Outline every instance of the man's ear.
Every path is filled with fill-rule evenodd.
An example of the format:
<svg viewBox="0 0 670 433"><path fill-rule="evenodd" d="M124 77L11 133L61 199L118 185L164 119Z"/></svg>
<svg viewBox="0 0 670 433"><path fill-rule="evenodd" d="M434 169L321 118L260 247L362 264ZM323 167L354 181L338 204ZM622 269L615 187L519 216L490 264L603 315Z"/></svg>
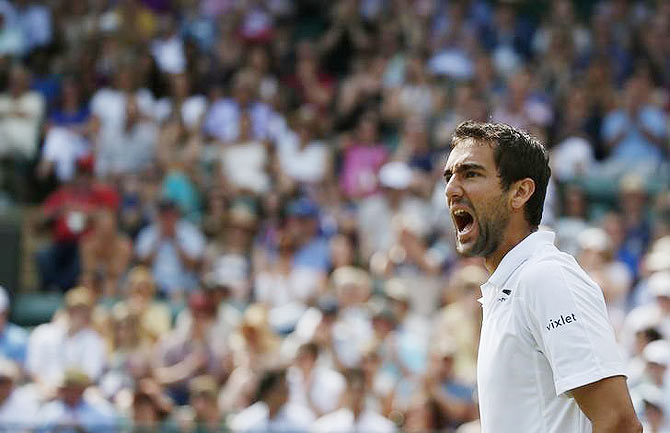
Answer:
<svg viewBox="0 0 670 433"><path fill-rule="evenodd" d="M533 194L535 190L535 182L529 178L525 178L520 180L513 183L511 187L512 193L510 200L510 202L512 209L517 210L523 209L524 206Z"/></svg>

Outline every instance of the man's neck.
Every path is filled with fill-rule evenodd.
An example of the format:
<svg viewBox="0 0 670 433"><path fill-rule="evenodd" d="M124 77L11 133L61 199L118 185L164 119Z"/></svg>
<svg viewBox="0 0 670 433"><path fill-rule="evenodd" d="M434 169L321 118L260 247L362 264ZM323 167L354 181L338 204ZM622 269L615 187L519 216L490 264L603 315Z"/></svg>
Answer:
<svg viewBox="0 0 670 433"><path fill-rule="evenodd" d="M525 227L524 229L516 230L508 230L505 236L501 240L501 242L496 250L491 254L485 258L485 266L490 275L494 273L506 254L522 241L529 235L535 231L529 227Z"/></svg>

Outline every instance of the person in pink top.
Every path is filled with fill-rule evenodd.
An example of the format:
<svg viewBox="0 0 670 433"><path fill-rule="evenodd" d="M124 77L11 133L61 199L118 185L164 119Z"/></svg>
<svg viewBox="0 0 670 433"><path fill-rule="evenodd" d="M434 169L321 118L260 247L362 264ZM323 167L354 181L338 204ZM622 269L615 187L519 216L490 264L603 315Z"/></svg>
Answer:
<svg viewBox="0 0 670 433"><path fill-rule="evenodd" d="M376 192L378 186L377 177L378 171L388 158L388 151L378 140L378 118L373 114L369 112L362 116L354 133L353 141L345 145L342 169L340 180L340 186L346 197L351 198L361 198Z"/></svg>

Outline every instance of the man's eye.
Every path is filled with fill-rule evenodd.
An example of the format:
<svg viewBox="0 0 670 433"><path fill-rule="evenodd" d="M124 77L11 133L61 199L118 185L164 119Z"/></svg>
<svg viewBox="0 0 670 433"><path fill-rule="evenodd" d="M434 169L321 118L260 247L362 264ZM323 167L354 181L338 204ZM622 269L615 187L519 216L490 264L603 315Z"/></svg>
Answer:
<svg viewBox="0 0 670 433"><path fill-rule="evenodd" d="M465 177L466 178L470 178L474 177L478 175L478 173L474 172L466 172Z"/></svg>

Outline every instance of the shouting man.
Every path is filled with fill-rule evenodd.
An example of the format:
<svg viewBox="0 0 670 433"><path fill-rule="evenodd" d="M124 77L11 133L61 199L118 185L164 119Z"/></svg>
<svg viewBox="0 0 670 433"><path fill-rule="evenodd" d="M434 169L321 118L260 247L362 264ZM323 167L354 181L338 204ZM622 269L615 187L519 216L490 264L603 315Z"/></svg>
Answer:
<svg viewBox="0 0 670 433"><path fill-rule="evenodd" d="M482 286L483 321L478 358L478 386L482 433L614 433L643 432L630 399L622 361L607 314L603 293L570 255L561 252L553 245L554 233L538 230L550 172L547 153L542 145L528 134L504 124L481 123L469 121L457 126L452 141L452 149L444 171L447 203L457 232L456 245L460 255L483 257L491 278Z"/></svg>

